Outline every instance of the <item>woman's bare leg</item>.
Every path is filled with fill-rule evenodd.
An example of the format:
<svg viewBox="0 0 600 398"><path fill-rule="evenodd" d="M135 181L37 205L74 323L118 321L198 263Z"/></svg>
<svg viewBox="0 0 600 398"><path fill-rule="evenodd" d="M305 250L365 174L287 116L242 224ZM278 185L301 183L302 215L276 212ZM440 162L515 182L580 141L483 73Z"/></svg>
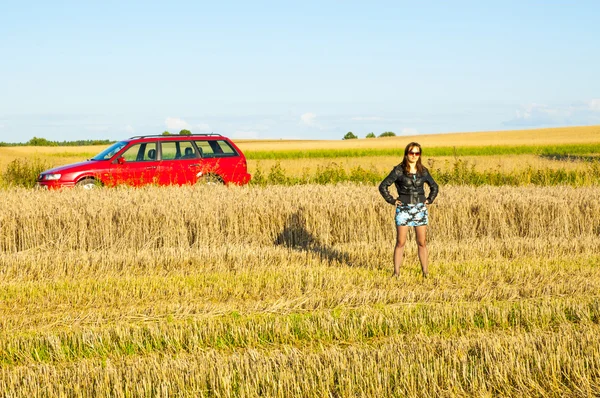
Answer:
<svg viewBox="0 0 600 398"><path fill-rule="evenodd" d="M427 278L428 272L428 252L426 244L426 234L427 226L419 226L415 227L417 246L418 244L418 255L421 265L423 276Z"/></svg>
<svg viewBox="0 0 600 398"><path fill-rule="evenodd" d="M405 244L407 239L408 227L406 226L397 226L397 237L396 244L394 250L394 271L393 275L398 277L403 260L403 255Z"/></svg>

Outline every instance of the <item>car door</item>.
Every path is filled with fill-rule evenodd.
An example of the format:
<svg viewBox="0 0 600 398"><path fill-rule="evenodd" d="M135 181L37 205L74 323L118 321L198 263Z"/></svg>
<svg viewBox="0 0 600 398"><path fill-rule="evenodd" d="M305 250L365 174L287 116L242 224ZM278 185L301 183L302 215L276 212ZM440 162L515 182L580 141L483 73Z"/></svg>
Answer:
<svg viewBox="0 0 600 398"><path fill-rule="evenodd" d="M201 165L201 160L198 151L191 141L183 140L173 140L171 141L163 141L160 143L161 151L161 161L159 167L159 183L162 185L169 185L173 184L182 185L195 183L196 179L196 175Z"/></svg>
<svg viewBox="0 0 600 398"><path fill-rule="evenodd" d="M202 161L197 173L196 179L199 179L207 175L216 175L221 177L222 173L219 156L220 147L217 146L215 140L203 139L194 141L196 144L199 150ZM214 151L216 147L217 152Z"/></svg>
<svg viewBox="0 0 600 398"><path fill-rule="evenodd" d="M157 183L158 167L159 163L157 157L157 146L156 142L146 142L142 143L135 143L126 148L115 160L110 170L110 174L103 179L110 185L126 184L133 186L141 186L143 185Z"/></svg>
<svg viewBox="0 0 600 398"><path fill-rule="evenodd" d="M212 174L218 175L226 184L231 181L239 166L240 158L238 154L232 146L226 140L212 139L205 139L195 141L201 153L202 159L202 164L200 169L201 175Z"/></svg>

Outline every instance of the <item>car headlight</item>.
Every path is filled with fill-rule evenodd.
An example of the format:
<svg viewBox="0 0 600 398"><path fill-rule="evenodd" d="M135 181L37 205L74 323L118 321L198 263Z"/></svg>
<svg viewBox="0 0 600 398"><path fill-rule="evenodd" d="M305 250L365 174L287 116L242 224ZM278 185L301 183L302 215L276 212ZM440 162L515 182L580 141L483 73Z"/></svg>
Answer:
<svg viewBox="0 0 600 398"><path fill-rule="evenodd" d="M46 174L44 178L46 180L59 180L61 178L61 174Z"/></svg>

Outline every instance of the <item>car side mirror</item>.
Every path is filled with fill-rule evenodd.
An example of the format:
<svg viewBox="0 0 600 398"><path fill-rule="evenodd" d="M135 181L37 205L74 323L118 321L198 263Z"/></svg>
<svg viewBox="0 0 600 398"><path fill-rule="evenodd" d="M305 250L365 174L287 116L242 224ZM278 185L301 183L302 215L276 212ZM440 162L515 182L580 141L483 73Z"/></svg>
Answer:
<svg viewBox="0 0 600 398"><path fill-rule="evenodd" d="M117 159L117 163L119 164L123 164L125 163L125 159L124 157L120 157Z"/></svg>

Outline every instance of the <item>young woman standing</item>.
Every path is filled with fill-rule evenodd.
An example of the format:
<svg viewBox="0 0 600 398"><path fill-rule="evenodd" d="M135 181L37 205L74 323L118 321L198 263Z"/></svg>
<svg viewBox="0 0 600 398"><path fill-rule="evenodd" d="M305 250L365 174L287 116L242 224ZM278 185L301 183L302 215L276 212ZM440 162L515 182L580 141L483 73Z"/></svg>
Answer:
<svg viewBox="0 0 600 398"><path fill-rule="evenodd" d="M438 186L426 168L422 165L421 158L422 153L421 146L415 142L411 142L405 148L403 161L393 169L389 175L379 184L379 191L387 202L396 206L395 220L397 231L397 238L394 253L394 271L393 276L398 276L403 259L403 255L409 227L414 227L418 249L418 254L423 275L426 279L428 272L428 253L426 245L426 233L428 222L428 205L434 201L438 193ZM391 184L395 184L399 196L395 200L388 190ZM424 183L430 187L429 195L425 198Z"/></svg>

